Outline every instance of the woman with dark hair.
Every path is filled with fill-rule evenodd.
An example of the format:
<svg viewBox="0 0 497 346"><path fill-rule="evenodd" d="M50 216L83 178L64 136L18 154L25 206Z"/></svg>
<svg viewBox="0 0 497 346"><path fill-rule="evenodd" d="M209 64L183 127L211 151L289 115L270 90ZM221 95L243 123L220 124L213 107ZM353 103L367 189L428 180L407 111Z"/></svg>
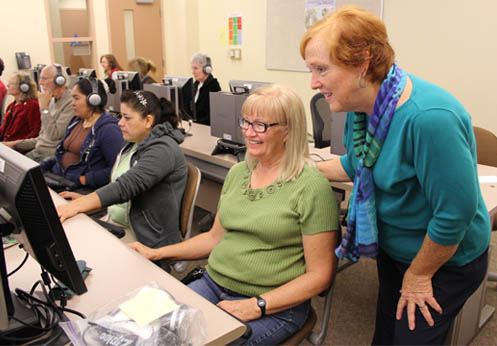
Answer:
<svg viewBox="0 0 497 346"><path fill-rule="evenodd" d="M72 89L72 105L76 116L71 120L61 141L57 147L54 156L40 163L42 169L64 177L76 183L78 187L87 187L94 189L109 183L111 169L123 142L121 130L117 124L118 120L105 111L107 96L101 81L94 79L80 79Z"/></svg>
<svg viewBox="0 0 497 346"><path fill-rule="evenodd" d="M138 241L150 247L155 248L180 242L179 218L182 200L187 178L187 170L184 156L178 145L185 139L178 129L178 119L170 102L163 98L159 100L152 92L125 90L121 96L121 109L122 117L119 122L125 143L117 159L112 172L112 183L99 189L88 195L82 196L72 192L64 192L60 195L73 201L57 208L61 221L83 212L108 207L110 221L129 227L130 238L136 237ZM161 261L160 266L169 271L166 261Z"/></svg>
<svg viewBox="0 0 497 346"><path fill-rule="evenodd" d="M101 56L100 61L101 65L104 70L105 78L112 78L112 74L116 71L121 71L123 70L117 61L117 60L114 55L110 54L106 54L106 55Z"/></svg>
<svg viewBox="0 0 497 346"><path fill-rule="evenodd" d="M13 74L8 83L8 94L14 97L14 101L7 106L3 123L0 127L0 141L12 141L37 137L40 131L41 125L41 120L40 109L38 101L38 95L35 82L28 76L18 72Z"/></svg>

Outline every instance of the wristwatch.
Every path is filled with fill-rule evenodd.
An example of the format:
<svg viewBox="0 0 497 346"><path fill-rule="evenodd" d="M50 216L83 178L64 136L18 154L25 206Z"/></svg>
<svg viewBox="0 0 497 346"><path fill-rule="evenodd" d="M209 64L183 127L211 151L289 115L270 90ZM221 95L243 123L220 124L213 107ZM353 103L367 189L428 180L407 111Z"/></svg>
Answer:
<svg viewBox="0 0 497 346"><path fill-rule="evenodd" d="M45 108L46 109L42 109L41 112L42 115L48 115L49 114L49 110Z"/></svg>
<svg viewBox="0 0 497 346"><path fill-rule="evenodd" d="M266 302L262 297L258 296L256 297L257 301L257 304L261 311L261 317L264 317L266 312Z"/></svg>

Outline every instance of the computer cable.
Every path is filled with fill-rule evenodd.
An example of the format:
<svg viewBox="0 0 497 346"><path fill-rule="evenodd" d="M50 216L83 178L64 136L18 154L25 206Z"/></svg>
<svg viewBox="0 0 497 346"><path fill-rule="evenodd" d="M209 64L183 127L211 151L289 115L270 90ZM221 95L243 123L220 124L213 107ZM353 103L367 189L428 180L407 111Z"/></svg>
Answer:
<svg viewBox="0 0 497 346"><path fill-rule="evenodd" d="M15 273L22 268L25 263L27 262L29 256L29 252L28 254L27 252L23 260L19 266L9 273L8 272L7 277L9 277ZM21 246L20 246L21 248L23 247Z"/></svg>

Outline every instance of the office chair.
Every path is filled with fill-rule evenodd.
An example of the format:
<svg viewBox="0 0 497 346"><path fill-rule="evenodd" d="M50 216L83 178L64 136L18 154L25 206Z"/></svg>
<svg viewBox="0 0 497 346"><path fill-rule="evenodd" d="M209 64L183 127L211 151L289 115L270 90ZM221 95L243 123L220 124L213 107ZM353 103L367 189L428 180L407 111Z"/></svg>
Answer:
<svg viewBox="0 0 497 346"><path fill-rule="evenodd" d="M479 127L473 126L473 129L476 141L477 147L477 163L489 166L497 167L497 136L491 132L485 129ZM488 275L488 281L497 281L497 273L490 272ZM492 231L497 231L497 218L494 217L492 225Z"/></svg>
<svg viewBox="0 0 497 346"><path fill-rule="evenodd" d="M310 103L312 120L313 124L313 135L316 148L324 148L330 145L330 132L331 134L330 128L331 110L329 109L329 105L325 100L323 94L319 93L312 97Z"/></svg>
<svg viewBox="0 0 497 346"><path fill-rule="evenodd" d="M189 239L191 236L193 215L194 213L196 199L201 179L201 170L193 164L187 161L187 181L182 201L180 217L180 228L183 240ZM174 264L174 268L177 273L181 273L185 271L187 264L185 260Z"/></svg>

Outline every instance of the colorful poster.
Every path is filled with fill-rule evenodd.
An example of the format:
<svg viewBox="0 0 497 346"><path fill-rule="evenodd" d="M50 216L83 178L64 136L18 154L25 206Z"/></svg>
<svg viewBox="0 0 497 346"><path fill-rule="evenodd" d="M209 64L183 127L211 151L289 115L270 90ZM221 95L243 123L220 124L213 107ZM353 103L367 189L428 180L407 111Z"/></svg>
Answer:
<svg viewBox="0 0 497 346"><path fill-rule="evenodd" d="M229 45L241 45L242 43L242 15L240 14L231 14L228 18L228 23L229 35L228 39L229 41Z"/></svg>
<svg viewBox="0 0 497 346"><path fill-rule="evenodd" d="M336 0L305 0L305 28L307 29L313 25L316 22L325 17L333 11L336 7Z"/></svg>

